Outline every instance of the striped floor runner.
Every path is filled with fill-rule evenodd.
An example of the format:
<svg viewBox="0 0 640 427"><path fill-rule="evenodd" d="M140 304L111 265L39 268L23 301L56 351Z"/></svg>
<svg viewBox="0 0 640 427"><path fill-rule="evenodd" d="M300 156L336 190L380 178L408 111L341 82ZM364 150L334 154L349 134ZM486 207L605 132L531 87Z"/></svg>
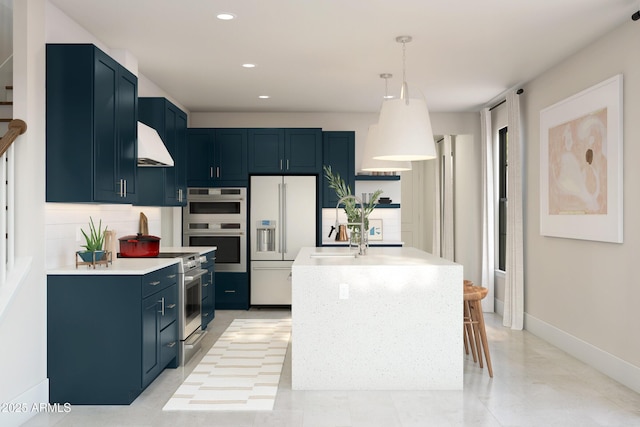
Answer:
<svg viewBox="0 0 640 427"><path fill-rule="evenodd" d="M272 410L277 392L280 375L291 333L291 319L235 319L166 404L162 410L202 410L206 411L227 410Z"/></svg>

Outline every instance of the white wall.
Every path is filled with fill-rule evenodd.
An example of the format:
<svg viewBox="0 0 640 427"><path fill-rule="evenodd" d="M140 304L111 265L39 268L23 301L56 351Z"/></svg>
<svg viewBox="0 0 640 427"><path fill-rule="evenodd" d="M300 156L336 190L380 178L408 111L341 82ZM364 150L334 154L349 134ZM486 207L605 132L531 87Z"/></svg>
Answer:
<svg viewBox="0 0 640 427"><path fill-rule="evenodd" d="M640 97L640 58L637 54L637 41L640 35L640 23L629 20L617 29L543 74L525 86L521 101L524 124L525 178L526 194L524 210L525 256L525 327L580 358L587 361L635 390L640 391L640 344L634 322L638 309L636 304L638 288L636 266L640 250L640 223L637 219L640 208L640 193L636 188L640 178L640 171L636 161L640 156ZM623 129L624 173L624 243L618 244L540 236L539 230L540 110L620 73L624 76Z"/></svg>
<svg viewBox="0 0 640 427"><path fill-rule="evenodd" d="M0 316L0 340L3 344L3 349L0 353L0 402L29 404L48 400L48 386L46 366L46 279L44 265L45 249L42 243L45 232L44 221L45 156L44 143L45 128L44 121L44 7L43 1L26 0L17 2L14 6L14 117L22 119L28 124L27 132L16 140L13 146L16 165L16 195L15 206L18 212L15 219L16 255L19 266L25 261L29 267L24 270L25 276L9 299L4 292L0 292L2 305L8 304ZM0 415L0 424L4 426L18 425L31 415L18 413L7 413L3 411ZM14 277L2 284L2 291L13 285Z"/></svg>

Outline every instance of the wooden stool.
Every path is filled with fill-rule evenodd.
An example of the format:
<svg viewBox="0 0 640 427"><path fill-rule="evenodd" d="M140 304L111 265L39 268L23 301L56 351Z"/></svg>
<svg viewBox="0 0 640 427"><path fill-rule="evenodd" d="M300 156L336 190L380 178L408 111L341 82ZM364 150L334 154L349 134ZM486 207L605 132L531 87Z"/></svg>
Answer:
<svg viewBox="0 0 640 427"><path fill-rule="evenodd" d="M470 314L469 303L465 297L463 304L463 330L464 346L465 352L468 356L470 349L475 364L477 361L476 350L474 340L473 328ZM463 284L464 284L463 291L465 291L468 287L473 286L473 282L469 280L464 279Z"/></svg>
<svg viewBox="0 0 640 427"><path fill-rule="evenodd" d="M464 291L464 307L465 349L468 355L467 339L475 362L478 361L481 368L483 368L483 353L490 377L493 377L493 373L488 344L483 313L481 304L481 300L488 294L488 288L465 284L463 287Z"/></svg>

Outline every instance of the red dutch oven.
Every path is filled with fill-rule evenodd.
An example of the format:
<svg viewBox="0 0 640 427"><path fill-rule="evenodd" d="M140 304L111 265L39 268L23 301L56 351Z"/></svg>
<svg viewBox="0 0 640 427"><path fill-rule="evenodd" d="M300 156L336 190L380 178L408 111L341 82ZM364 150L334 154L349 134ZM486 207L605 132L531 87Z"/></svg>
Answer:
<svg viewBox="0 0 640 427"><path fill-rule="evenodd" d="M120 257L156 257L159 253L159 245L160 237L138 233L137 235L130 235L119 238L120 244Z"/></svg>

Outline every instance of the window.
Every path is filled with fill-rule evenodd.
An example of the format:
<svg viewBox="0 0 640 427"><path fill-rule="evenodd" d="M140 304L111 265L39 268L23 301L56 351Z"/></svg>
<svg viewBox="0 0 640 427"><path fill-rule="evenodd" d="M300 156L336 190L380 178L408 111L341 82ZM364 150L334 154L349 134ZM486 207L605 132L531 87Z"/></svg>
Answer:
<svg viewBox="0 0 640 427"><path fill-rule="evenodd" d="M499 199L498 214L498 270L506 271L506 249L507 227L507 191L508 187L507 170L508 165L507 160L508 137L507 126L498 131L498 195Z"/></svg>

